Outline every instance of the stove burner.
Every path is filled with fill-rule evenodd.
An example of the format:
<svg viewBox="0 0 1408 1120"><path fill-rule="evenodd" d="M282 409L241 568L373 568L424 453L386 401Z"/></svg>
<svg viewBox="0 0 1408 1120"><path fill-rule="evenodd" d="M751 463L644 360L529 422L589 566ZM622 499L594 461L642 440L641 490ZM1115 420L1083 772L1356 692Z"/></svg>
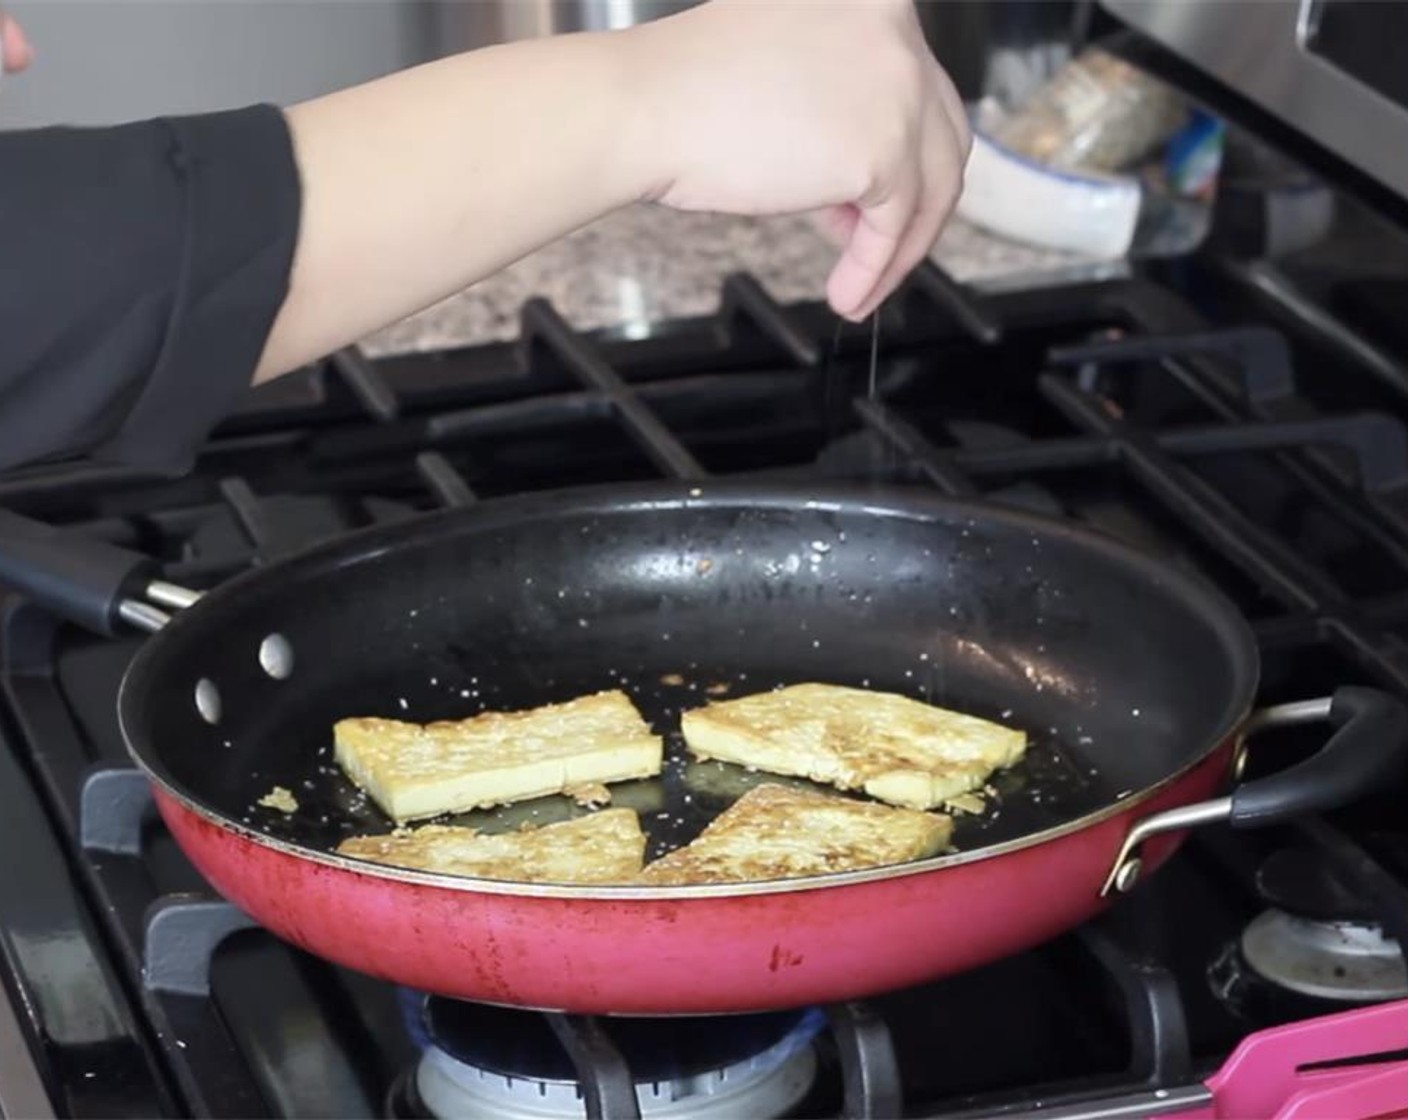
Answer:
<svg viewBox="0 0 1408 1120"><path fill-rule="evenodd" d="M1356 921L1332 921L1308 919L1276 910L1267 910L1251 922L1241 935L1241 951L1248 965L1260 975L1280 987L1314 998L1360 1004L1408 997L1408 971L1400 947L1375 924Z"/></svg>
<svg viewBox="0 0 1408 1120"><path fill-rule="evenodd" d="M1352 890L1335 871L1323 850L1313 847L1292 847L1275 852L1258 869L1255 882L1258 895L1267 907L1227 946L1208 972L1217 997L1241 1015L1267 1025L1377 1002L1408 997L1408 967L1398 941L1386 935L1365 892Z"/></svg>
<svg viewBox="0 0 1408 1120"><path fill-rule="evenodd" d="M812 1042L826 1022L821 1011L808 1011L744 1016L655 1019L609 1019L600 1021L630 1070L643 1118L777 1117L785 1115L811 1088L818 1068ZM576 1070L544 1014L428 997L421 1016L429 1042L404 1093L414 1110L441 1120L464 1117L501 1117L524 1120L585 1116L586 1112Z"/></svg>
<svg viewBox="0 0 1408 1120"><path fill-rule="evenodd" d="M1323 848L1302 846L1278 850L1261 865L1256 876L1257 892L1269 908L1250 923L1241 936L1240 950L1248 965L1261 976L1288 991L1317 999L1360 1003L1408 997L1408 973L1399 944L1384 933L1373 905L1362 890L1353 890L1336 871Z"/></svg>

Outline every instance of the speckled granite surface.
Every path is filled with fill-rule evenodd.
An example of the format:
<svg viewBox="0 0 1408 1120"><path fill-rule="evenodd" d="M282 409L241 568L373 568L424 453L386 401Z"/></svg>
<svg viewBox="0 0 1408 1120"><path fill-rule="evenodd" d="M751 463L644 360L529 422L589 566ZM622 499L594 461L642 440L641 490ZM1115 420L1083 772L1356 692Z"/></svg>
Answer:
<svg viewBox="0 0 1408 1120"><path fill-rule="evenodd" d="M584 329L642 324L669 318L710 313L716 308L721 280L734 271L750 271L775 298L784 301L820 298L836 252L804 217L756 219L685 213L644 205L623 210L549 246L454 297L367 339L364 346L372 355L423 350L515 337L519 307L531 296L546 296L573 326ZM1049 272L1075 263L1072 258L998 240L956 220L946 230L933 256L956 279L978 283Z"/></svg>

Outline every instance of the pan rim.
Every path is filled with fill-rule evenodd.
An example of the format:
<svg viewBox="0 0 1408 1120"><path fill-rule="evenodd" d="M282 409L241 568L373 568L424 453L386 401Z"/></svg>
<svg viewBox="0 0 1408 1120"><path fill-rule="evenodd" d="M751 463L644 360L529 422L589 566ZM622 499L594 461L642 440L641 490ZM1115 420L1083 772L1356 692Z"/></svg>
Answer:
<svg viewBox="0 0 1408 1120"><path fill-rule="evenodd" d="M118 693L118 721L127 751L148 781L174 804L222 831L279 854L359 876L466 893L546 899L662 902L800 893L906 878L995 858L1070 836L1129 814L1183 780L1239 734L1252 711L1260 675L1259 652L1249 626L1230 600L1208 579L1084 524L970 499L947 497L920 486L768 482L725 479L604 484L494 498L467 508L436 511L403 521L353 532L227 580L145 642L123 676ZM642 886L634 885L531 883L426 872L365 861L287 841L236 821L191 795L142 755L132 728L136 694L144 685L164 636L198 625L202 615L240 594L250 583L263 584L290 570L336 559L340 567L370 561L404 539L458 522L484 529L506 519L516 522L544 515L561 516L565 500L579 513L726 505L738 508L849 512L914 520L945 520L967 515L1069 540L1147 573L1155 583L1184 592L1227 647L1233 671L1227 703L1207 741L1176 771L1123 799L1066 822L996 844L879 867L785 879L740 883Z"/></svg>

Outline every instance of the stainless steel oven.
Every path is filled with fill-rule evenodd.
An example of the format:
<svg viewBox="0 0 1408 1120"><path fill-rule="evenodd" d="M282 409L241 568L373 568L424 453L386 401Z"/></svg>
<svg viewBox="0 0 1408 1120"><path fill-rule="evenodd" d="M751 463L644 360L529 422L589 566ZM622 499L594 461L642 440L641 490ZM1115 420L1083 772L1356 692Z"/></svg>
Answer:
<svg viewBox="0 0 1408 1120"><path fill-rule="evenodd" d="M1403 67L1403 46L1408 43L1408 4L1393 0L1101 0L1106 10L1369 176L1397 195L1408 198L1408 70Z"/></svg>

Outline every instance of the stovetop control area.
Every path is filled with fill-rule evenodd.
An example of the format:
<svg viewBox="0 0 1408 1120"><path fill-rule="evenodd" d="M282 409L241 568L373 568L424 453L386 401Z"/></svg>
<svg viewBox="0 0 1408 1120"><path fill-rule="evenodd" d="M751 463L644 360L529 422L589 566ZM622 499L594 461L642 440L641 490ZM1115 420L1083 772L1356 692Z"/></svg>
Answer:
<svg viewBox="0 0 1408 1120"><path fill-rule="evenodd" d="M157 557L168 580L201 589L353 529L529 490L657 477L845 480L926 490L1079 520L1210 577L1250 620L1263 656L1262 704L1304 699L1360 682L1408 695L1408 345L1385 305L1408 306L1408 285L1381 277L1307 309L1248 271L1192 258L1126 279L976 296L927 265L883 311L873 374L870 327L842 327L821 304L778 305L747 275L727 282L717 316L663 324L644 338L574 332L547 302L526 305L518 342L373 361L353 350L256 392L215 436L190 476L162 481L94 465L46 466L0 478L0 505ZM4 614L0 706L0 954L13 1027L31 1042L37 1079L54 1114L76 1116L713 1117L1193 1115L1211 1099L1206 1082L1254 1031L1408 998L1408 834L1400 785L1338 813L1263 831L1198 830L1171 863L1095 921L1037 949L935 984L852 1004L718 1019L594 1019L456 1003L353 974L280 943L212 894L156 819L146 781L129 766L114 715L116 690L141 637L99 640L12 599ZM1249 772L1274 769L1316 745L1294 727L1257 737ZM0 1085L8 1112L18 1115L19 1076ZM946 930L894 928L893 938L943 938Z"/></svg>

